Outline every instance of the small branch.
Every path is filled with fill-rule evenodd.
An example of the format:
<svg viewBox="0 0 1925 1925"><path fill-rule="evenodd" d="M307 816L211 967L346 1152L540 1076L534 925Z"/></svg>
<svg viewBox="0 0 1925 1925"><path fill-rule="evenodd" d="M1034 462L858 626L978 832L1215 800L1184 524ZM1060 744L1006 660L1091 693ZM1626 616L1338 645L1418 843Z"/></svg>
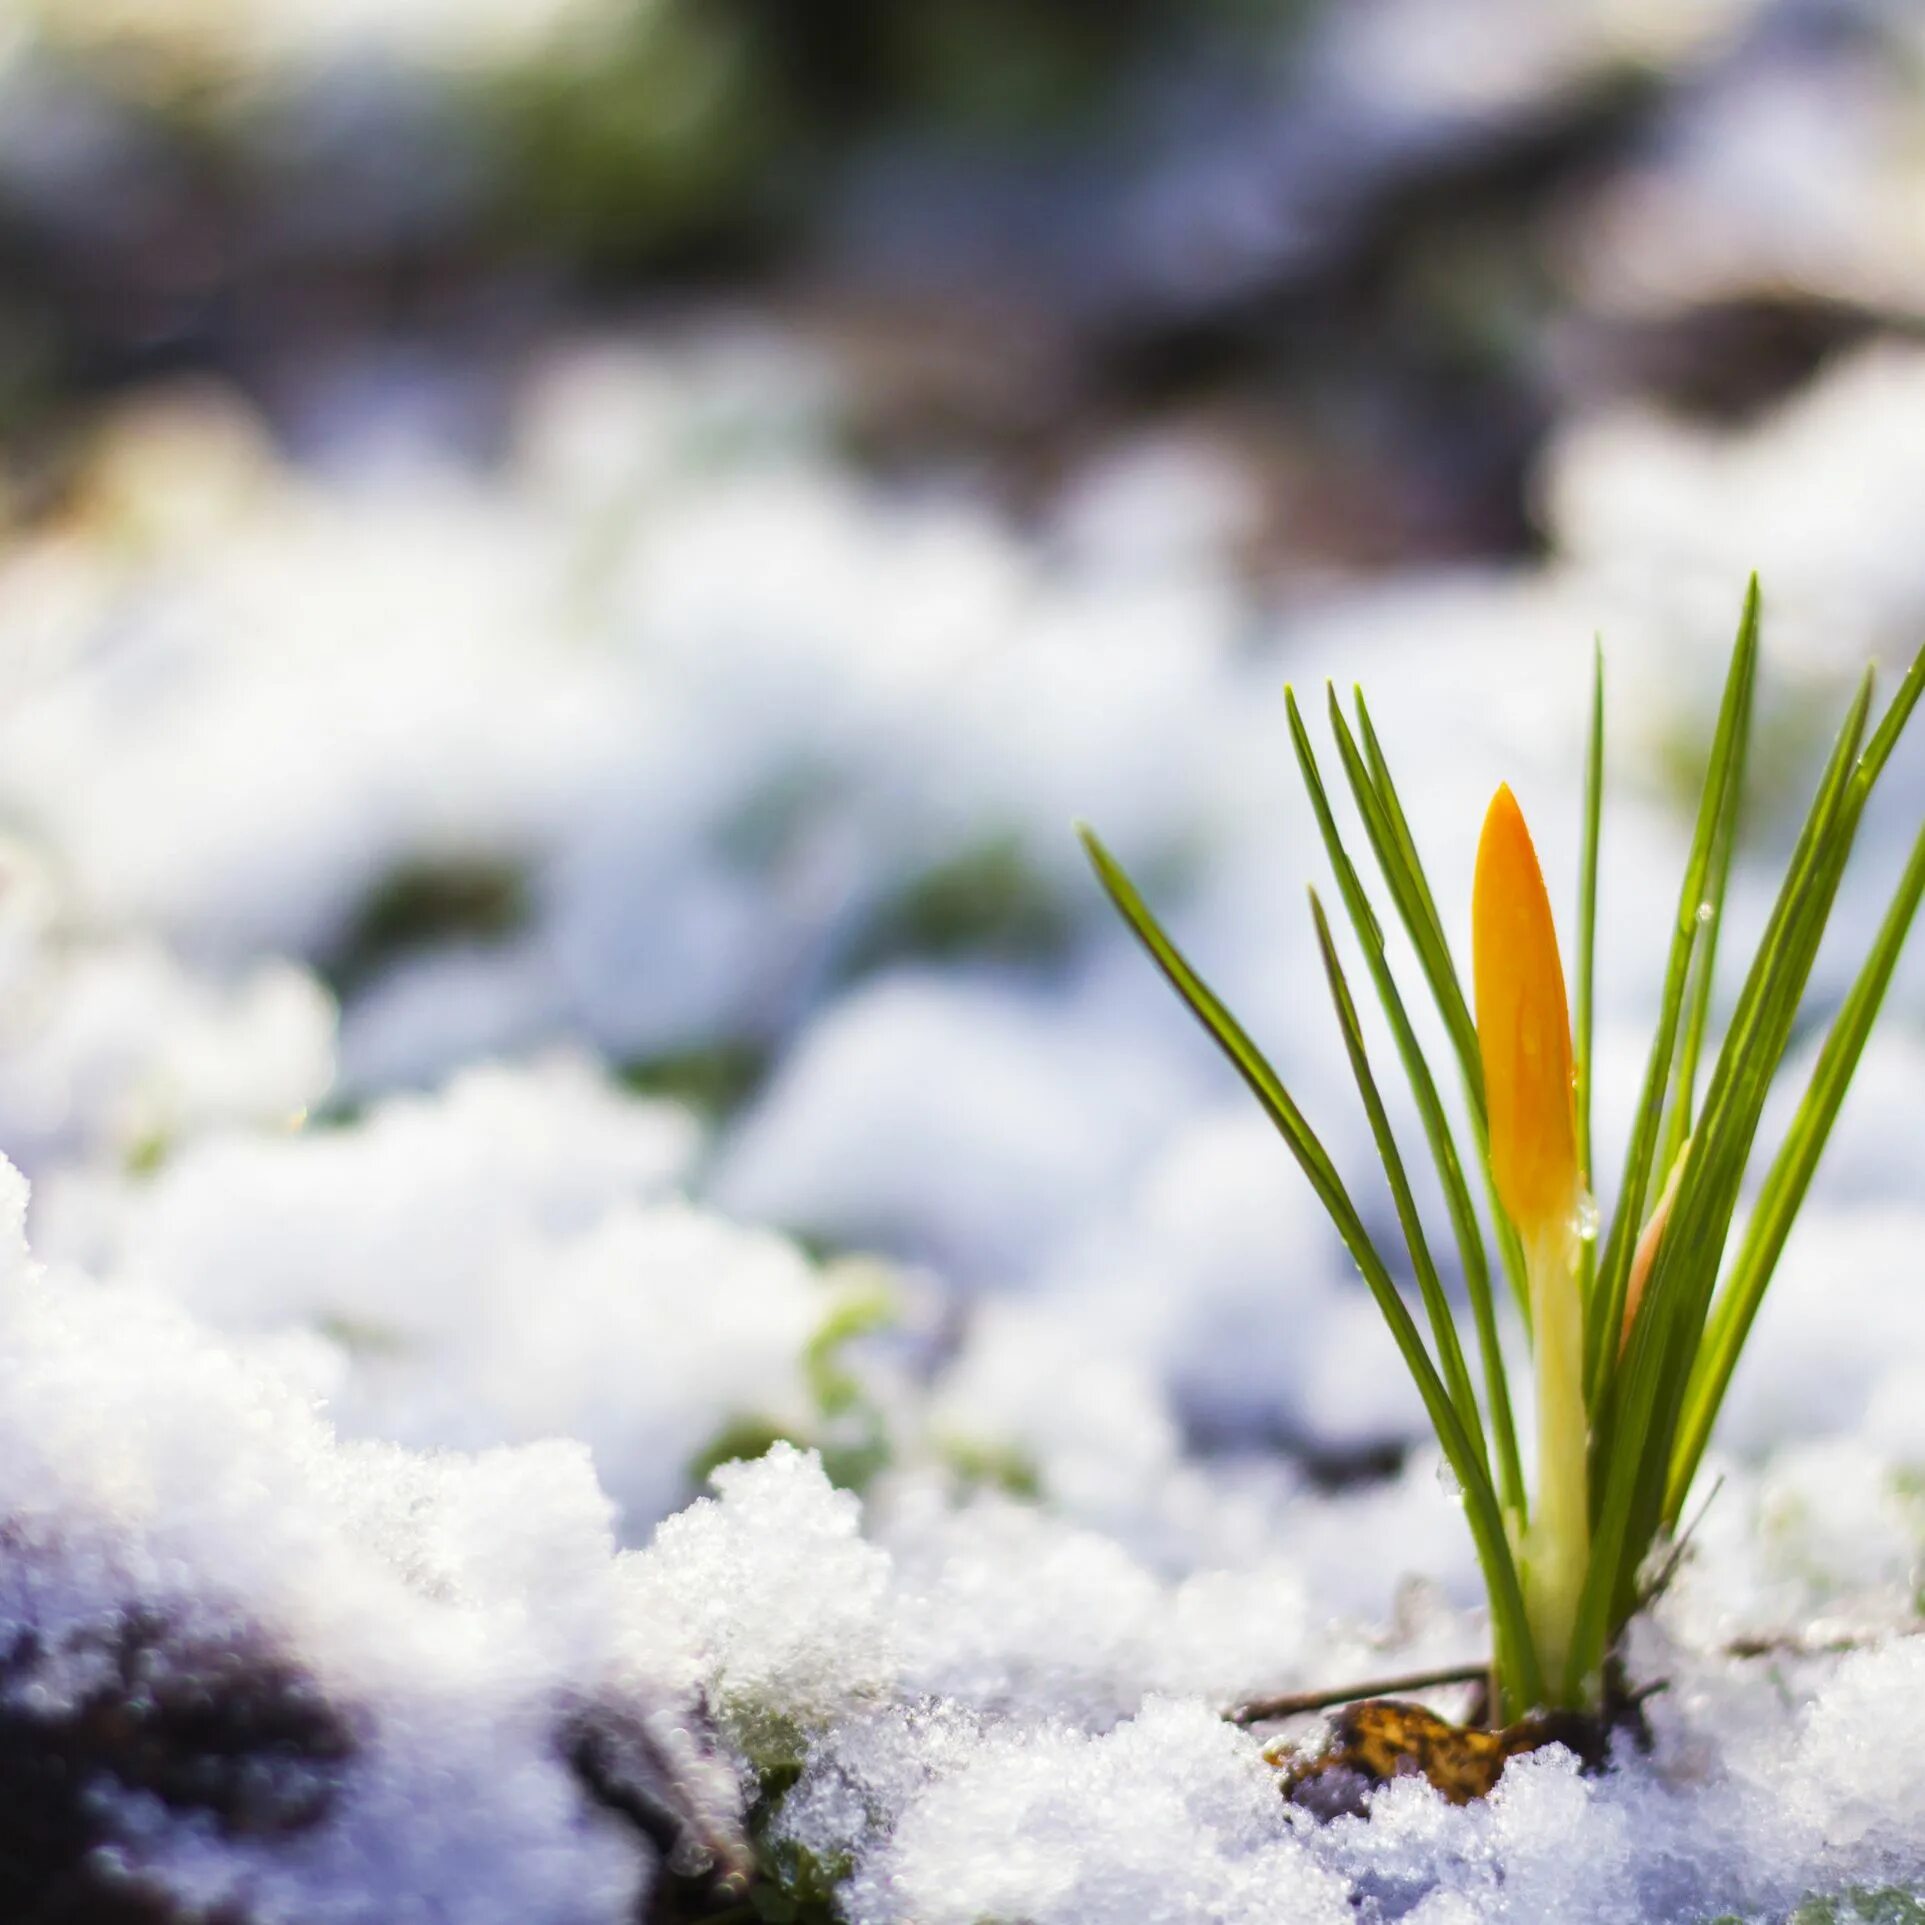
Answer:
<svg viewBox="0 0 1925 1925"><path fill-rule="evenodd" d="M1369 1698L1461 1684L1476 1684L1488 1678L1489 1665L1483 1661L1379 1679L1342 1689L1318 1691L1253 1700L1224 1712L1226 1721L1242 1726L1318 1711Z"/></svg>
<svg viewBox="0 0 1925 1925"><path fill-rule="evenodd" d="M1345 1688L1320 1690L1253 1700L1224 1711L1224 1720L1242 1727L1328 1709L1377 1697L1459 1685L1490 1684L1490 1666L1480 1662L1384 1677ZM1846 1636L1809 1645L1793 1638L1752 1637L1736 1639L1716 1648L1717 1654L1735 1660L1754 1660L1769 1656L1804 1658L1845 1654L1877 1643L1876 1636ZM1633 1704L1665 1686L1657 1684L1624 1695Z"/></svg>

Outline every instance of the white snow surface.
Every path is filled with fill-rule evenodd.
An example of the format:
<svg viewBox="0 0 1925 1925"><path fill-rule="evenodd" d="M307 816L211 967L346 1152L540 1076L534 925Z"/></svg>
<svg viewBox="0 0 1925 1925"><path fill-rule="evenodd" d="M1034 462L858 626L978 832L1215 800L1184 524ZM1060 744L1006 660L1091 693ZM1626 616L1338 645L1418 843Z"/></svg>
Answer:
<svg viewBox="0 0 1925 1925"><path fill-rule="evenodd" d="M343 1432L410 1444L478 1447L567 1435L591 1447L605 1488L643 1525L690 1495L689 1465L733 1416L795 1428L808 1412L798 1361L830 1301L811 1265L785 1241L699 1213L675 1196L697 1140L686 1111L624 1098L580 1058L555 1057L520 1068L477 1066L434 1097L400 1095L375 1106L358 1125L279 1135L208 1133L148 1177L53 1176L36 1208L43 1248L242 1336L307 1339L334 1424Z"/></svg>
<svg viewBox="0 0 1925 1925"><path fill-rule="evenodd" d="M1809 1893L1925 1882L1918 1627L1925 1544L1925 1300L1918 1291L1922 975L1905 967L1733 1389L1691 1555L1635 1652L1657 1742L1599 1779L1542 1755L1472 1811L1401 1785L1362 1823L1293 1816L1231 1700L1477 1657L1486 1641L1464 1522L1421 1442L1391 1474L1343 1482L1424 1433L1381 1321L1272 1133L1110 918L1068 829L1090 817L1290 1081L1374 1223L1393 1233L1297 891L1324 867L1290 755L1280 687L1293 681L1349 831L1319 683L1363 681L1460 954L1478 814L1501 776L1531 811L1558 909L1570 901L1590 636L1606 632L1612 721L1599 1006L1599 1141L1623 1141L1683 855L1678 744L1702 738L1748 562L1765 564L1768 620L1759 844L1734 879L1728 956L1767 911L1794 803L1857 665L1895 650L1925 607L1924 355L1851 357L1781 412L1718 437L1639 414L1567 430L1546 463L1552 559L1266 597L1230 569L1225 470L1155 449L1081 489L1042 542L960 495L885 496L834 455L823 371L775 341L717 348L576 356L537 381L502 469L483 476L424 453L294 471L231 402L181 396L109 422L68 515L0 554L0 1141L36 1188L6 1179L0 1363L0 1629L95 1639L138 1609L298 1666L354 1737L328 1817L296 1844L234 1844L131 1797L112 1805L129 1871L262 1920L624 1921L650 1868L561 1765L557 1721L583 1700L710 1707L726 1744L715 1809L758 1771L800 1766L776 1835L840 1869L849 1920L1690 1919L1779 1916ZM1908 743L1817 972L1815 1015L1836 999L1925 795ZM359 950L384 887L480 874L506 919ZM709 1051L767 1065L718 1117L635 1092ZM1023 928L949 926L928 908L975 865L1017 887ZM786 1443L697 1487L724 1438ZM880 1279L892 1328L838 1340ZM1822 1025L1802 1038L1768 1144L1815 1057Z"/></svg>
<svg viewBox="0 0 1925 1925"><path fill-rule="evenodd" d="M25 1183L4 1172L4 1288L0 1290L0 1506L9 1532L3 1614L10 1642L30 1632L46 1645L111 1636L130 1611L152 1614L184 1633L298 1664L348 1724L354 1745L327 1817L288 1846L217 1839L201 1826L166 1822L136 1794L113 1817L123 1869L198 1904L236 1904L258 1919L527 1921L616 1919L635 1901L644 1869L570 1784L555 1748L556 1725L575 1698L655 1688L663 1672L637 1631L631 1568L615 1557L614 1513L580 1446L563 1440L472 1455L415 1455L387 1443L339 1444L299 1388L196 1327L178 1307L152 1293L51 1277L28 1259L22 1235ZM91 1683L83 1655L66 1681L35 1675L29 1708L44 1717Z"/></svg>
<svg viewBox="0 0 1925 1925"><path fill-rule="evenodd" d="M335 1027L332 1001L307 971L288 961L259 959L229 979L207 979L185 968L151 932L90 929L36 851L12 842L0 846L0 1133L10 1154L26 1168L103 1158L116 1164L158 1152L177 1138L223 1124L295 1123L329 1090L334 1074Z"/></svg>
<svg viewBox="0 0 1925 1925"><path fill-rule="evenodd" d="M665 1525L645 1558L652 1607L685 1624L726 1725L751 1749L768 1744L767 1705L792 1707L808 1764L782 1815L783 1833L822 1859L852 1862L842 1902L856 1921L1029 1915L1050 1920L1308 1918L1643 1920L1782 1910L1811 1889L1918 1879L1925 1866L1917 1800L1918 1734L1887 1722L1925 1683L1925 1642L1902 1636L1841 1656L1733 1663L1680 1642L1651 1652L1670 1688L1654 1702L1655 1750L1588 1780L1560 1748L1514 1766L1488 1805L1455 1810L1419 1783L1380 1793L1370 1816L1319 1826L1278 1799L1257 1738L1224 1725L1216 1707L1252 1676L1251 1613L1266 1611L1264 1653L1279 1675L1333 1662L1333 1643L1303 1602L1318 1573L1280 1563L1162 1578L1097 1537L991 1500L935 1518L912 1501L858 1538L856 1507L803 1455L779 1453L719 1478L720 1494ZM1432 1654L1469 1628L1433 1602L1399 1650ZM1666 1615L1665 1630L1689 1625L1722 1561L1708 1553ZM1353 1519L1352 1560L1396 1563ZM1859 1601L1877 1613L1909 1608L1868 1588ZM819 1590L797 1580L809 1568L830 1580Z"/></svg>

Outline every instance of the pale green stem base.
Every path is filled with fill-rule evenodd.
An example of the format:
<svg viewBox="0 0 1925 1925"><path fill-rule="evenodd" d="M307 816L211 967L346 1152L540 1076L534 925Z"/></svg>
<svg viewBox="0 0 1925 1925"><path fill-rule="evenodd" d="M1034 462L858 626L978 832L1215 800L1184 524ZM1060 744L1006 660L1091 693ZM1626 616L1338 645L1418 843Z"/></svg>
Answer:
<svg viewBox="0 0 1925 1925"><path fill-rule="evenodd" d="M1578 1240L1574 1222L1553 1227L1526 1246L1532 1308L1538 1427L1538 1478L1522 1573L1526 1609L1548 1690L1560 1701L1589 1554L1588 1433L1584 1391L1582 1303L1577 1280Z"/></svg>

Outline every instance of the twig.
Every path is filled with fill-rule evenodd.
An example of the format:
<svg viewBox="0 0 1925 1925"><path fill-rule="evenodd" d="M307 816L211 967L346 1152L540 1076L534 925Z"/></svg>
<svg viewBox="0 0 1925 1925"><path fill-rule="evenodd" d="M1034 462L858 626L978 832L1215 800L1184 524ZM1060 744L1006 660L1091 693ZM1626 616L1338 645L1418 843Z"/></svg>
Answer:
<svg viewBox="0 0 1925 1925"><path fill-rule="evenodd" d="M1377 1679L1346 1688L1322 1690L1255 1699L1223 1712L1225 1721L1244 1726L1315 1712L1376 1697L1457 1685L1489 1684L1490 1665L1484 1661ZM1803 1658L1843 1654L1870 1646L1877 1638L1845 1636L1809 1645L1793 1638L1741 1637L1717 1647L1718 1654L1739 1661L1772 1656ZM1631 1691L1618 1686L1618 1696L1631 1707L1667 1687L1662 1682Z"/></svg>
<svg viewBox="0 0 1925 1925"><path fill-rule="evenodd" d="M1774 1657L1802 1660L1843 1655L1870 1648L1880 1641L1878 1633L1844 1635L1811 1643L1792 1636L1746 1636L1731 1640L1719 1648L1722 1655L1740 1661ZM1896 1639L1918 1634L1899 1632L1891 1635Z"/></svg>
<svg viewBox="0 0 1925 1925"><path fill-rule="evenodd" d="M1343 1689L1315 1691L1254 1700L1227 1710L1223 1715L1227 1721L1242 1726L1308 1713L1378 1696L1462 1684L1475 1684L1488 1678L1488 1661L1477 1662L1379 1679Z"/></svg>

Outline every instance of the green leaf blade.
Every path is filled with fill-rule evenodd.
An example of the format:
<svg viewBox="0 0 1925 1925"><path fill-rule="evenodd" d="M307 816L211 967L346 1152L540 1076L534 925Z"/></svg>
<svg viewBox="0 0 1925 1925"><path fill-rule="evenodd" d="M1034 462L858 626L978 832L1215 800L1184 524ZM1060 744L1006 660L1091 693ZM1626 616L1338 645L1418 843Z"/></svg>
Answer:
<svg viewBox="0 0 1925 1925"><path fill-rule="evenodd" d="M1749 970L1714 1068L1701 1121L1626 1349L1597 1422L1594 1449L1595 1534L1572 1665L1595 1669L1636 1596L1637 1572L1662 1522L1676 1431L1755 1131L1783 1054L1851 846L1863 794L1853 782L1869 706L1867 681L1846 717L1785 875L1763 940Z"/></svg>
<svg viewBox="0 0 1925 1925"><path fill-rule="evenodd" d="M1345 774L1380 870L1410 939L1457 1057L1479 1165L1486 1175L1486 1190L1503 1264L1520 1318L1528 1332L1532 1313L1522 1247L1490 1180L1487 1112L1481 1055L1469 1006L1404 812L1360 689L1354 693L1365 750L1359 750L1332 688L1327 689L1327 712Z"/></svg>
<svg viewBox="0 0 1925 1925"><path fill-rule="evenodd" d="M1507 1690L1523 1708L1542 1701L1544 1680L1525 1613L1521 1583L1494 1487L1415 1324L1323 1146L1268 1062L1162 929L1128 877L1090 829L1079 825L1078 832L1100 881L1138 939L1259 1100L1296 1157L1364 1277L1416 1385L1440 1445L1463 1494L1468 1522L1489 1592L1494 1637Z"/></svg>
<svg viewBox="0 0 1925 1925"><path fill-rule="evenodd" d="M1595 970L1599 856L1601 837L1604 739L1604 664L1601 644L1594 644L1590 712L1585 763L1583 824L1580 847L1578 928L1574 1028L1575 1107L1579 1157L1587 1187L1593 1184L1592 1101L1595 1012ZM1595 1244L1587 1244L1587 1263L1595 1261Z"/></svg>
<svg viewBox="0 0 1925 1925"><path fill-rule="evenodd" d="M1665 969L1660 1012L1609 1229L1601 1253L1586 1326L1587 1381L1593 1414L1604 1408L1617 1356L1616 1336L1622 1325L1631 1265L1650 1187L1691 965L1691 957L1703 926L1700 915L1717 827L1735 761L1751 723L1761 608L1756 575L1750 582L1726 680Z"/></svg>
<svg viewBox="0 0 1925 1925"><path fill-rule="evenodd" d="M1310 892L1311 909L1327 981L1353 1074L1392 1197L1430 1324L1446 1387L1465 1430L1471 1438L1488 1475L1489 1454L1481 1416L1450 1308L1432 1257L1403 1162L1369 1060L1357 1012L1323 907L1314 890Z"/></svg>
<svg viewBox="0 0 1925 1925"><path fill-rule="evenodd" d="M1476 1332L1500 1490L1505 1509L1523 1525L1529 1513L1485 1243L1453 1135L1437 1086L1388 962L1382 929L1343 841L1293 689L1285 689L1286 712L1298 764L1339 890L1397 1045L1450 1215Z"/></svg>
<svg viewBox="0 0 1925 1925"><path fill-rule="evenodd" d="M1693 1371L1667 1486L1665 1518L1672 1525L1681 1513L1740 1354L1840 1110L1925 891L1925 833L1921 831L1870 951L1831 1025L1806 1090L1760 1191L1731 1273L1719 1296Z"/></svg>

